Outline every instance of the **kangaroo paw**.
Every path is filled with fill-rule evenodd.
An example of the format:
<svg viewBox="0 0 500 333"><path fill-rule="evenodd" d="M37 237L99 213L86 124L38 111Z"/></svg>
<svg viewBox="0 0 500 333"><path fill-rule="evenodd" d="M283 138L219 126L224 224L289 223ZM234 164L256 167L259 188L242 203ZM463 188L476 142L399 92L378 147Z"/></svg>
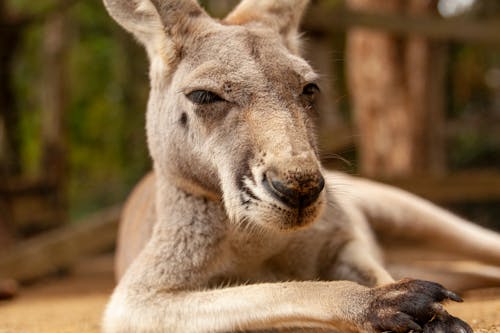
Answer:
<svg viewBox="0 0 500 333"><path fill-rule="evenodd" d="M459 296L436 283L427 281L410 279L403 279L403 280L371 290L372 296L372 300L368 309L367 318L370 328L378 332L407 332L412 331L417 332L436 333L440 332L465 333L472 332L472 329L463 321L448 314L444 309L440 303L447 300L451 300L459 302L463 301Z"/></svg>

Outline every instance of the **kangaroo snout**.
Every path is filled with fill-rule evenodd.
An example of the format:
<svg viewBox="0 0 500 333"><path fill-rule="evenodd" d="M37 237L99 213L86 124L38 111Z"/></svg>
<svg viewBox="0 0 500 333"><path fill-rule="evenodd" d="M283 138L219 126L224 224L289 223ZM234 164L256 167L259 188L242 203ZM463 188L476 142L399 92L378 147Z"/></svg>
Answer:
<svg viewBox="0 0 500 333"><path fill-rule="evenodd" d="M273 170L269 170L264 173L263 181L263 185L271 195L283 203L292 208L303 208L307 207L316 201L320 195L324 187L325 183L323 176L319 171L309 172L304 172L290 171L286 172L281 175L277 172Z"/></svg>

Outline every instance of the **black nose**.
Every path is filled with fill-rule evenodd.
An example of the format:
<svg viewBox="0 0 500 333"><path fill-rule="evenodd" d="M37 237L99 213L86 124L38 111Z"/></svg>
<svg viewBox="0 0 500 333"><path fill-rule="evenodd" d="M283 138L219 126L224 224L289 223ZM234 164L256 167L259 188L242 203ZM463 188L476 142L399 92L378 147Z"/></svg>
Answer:
<svg viewBox="0 0 500 333"><path fill-rule="evenodd" d="M267 191L276 198L285 204L293 208L304 208L310 205L316 201L324 187L324 179L320 172L310 173L290 173L285 177L280 177L275 171L267 171L264 175L263 184Z"/></svg>

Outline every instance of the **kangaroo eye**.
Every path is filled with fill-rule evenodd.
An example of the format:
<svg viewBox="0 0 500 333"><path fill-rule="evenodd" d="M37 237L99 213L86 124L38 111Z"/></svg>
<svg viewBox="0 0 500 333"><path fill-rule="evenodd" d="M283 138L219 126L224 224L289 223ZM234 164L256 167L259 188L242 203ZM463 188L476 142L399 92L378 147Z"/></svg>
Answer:
<svg viewBox="0 0 500 333"><path fill-rule="evenodd" d="M192 102L196 104L209 104L221 101L224 101L224 99L218 95L210 91L204 90L195 90L185 95Z"/></svg>
<svg viewBox="0 0 500 333"><path fill-rule="evenodd" d="M302 95L305 95L310 96L320 92L320 89L318 85L314 83L310 83L306 85L305 85L302 92Z"/></svg>

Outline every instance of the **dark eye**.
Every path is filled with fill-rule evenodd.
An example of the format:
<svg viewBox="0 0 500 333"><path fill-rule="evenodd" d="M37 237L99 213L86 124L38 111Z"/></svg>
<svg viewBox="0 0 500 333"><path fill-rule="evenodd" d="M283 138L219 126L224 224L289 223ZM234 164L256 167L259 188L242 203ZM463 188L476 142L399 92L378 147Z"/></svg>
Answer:
<svg viewBox="0 0 500 333"><path fill-rule="evenodd" d="M211 92L212 91L200 90L195 90L185 95L192 102L196 104L209 104L221 101L224 101L224 99L215 93Z"/></svg>
<svg viewBox="0 0 500 333"><path fill-rule="evenodd" d="M308 83L310 84L305 85L302 92L302 95L311 96L319 92L320 90L319 86L317 84L313 83Z"/></svg>

